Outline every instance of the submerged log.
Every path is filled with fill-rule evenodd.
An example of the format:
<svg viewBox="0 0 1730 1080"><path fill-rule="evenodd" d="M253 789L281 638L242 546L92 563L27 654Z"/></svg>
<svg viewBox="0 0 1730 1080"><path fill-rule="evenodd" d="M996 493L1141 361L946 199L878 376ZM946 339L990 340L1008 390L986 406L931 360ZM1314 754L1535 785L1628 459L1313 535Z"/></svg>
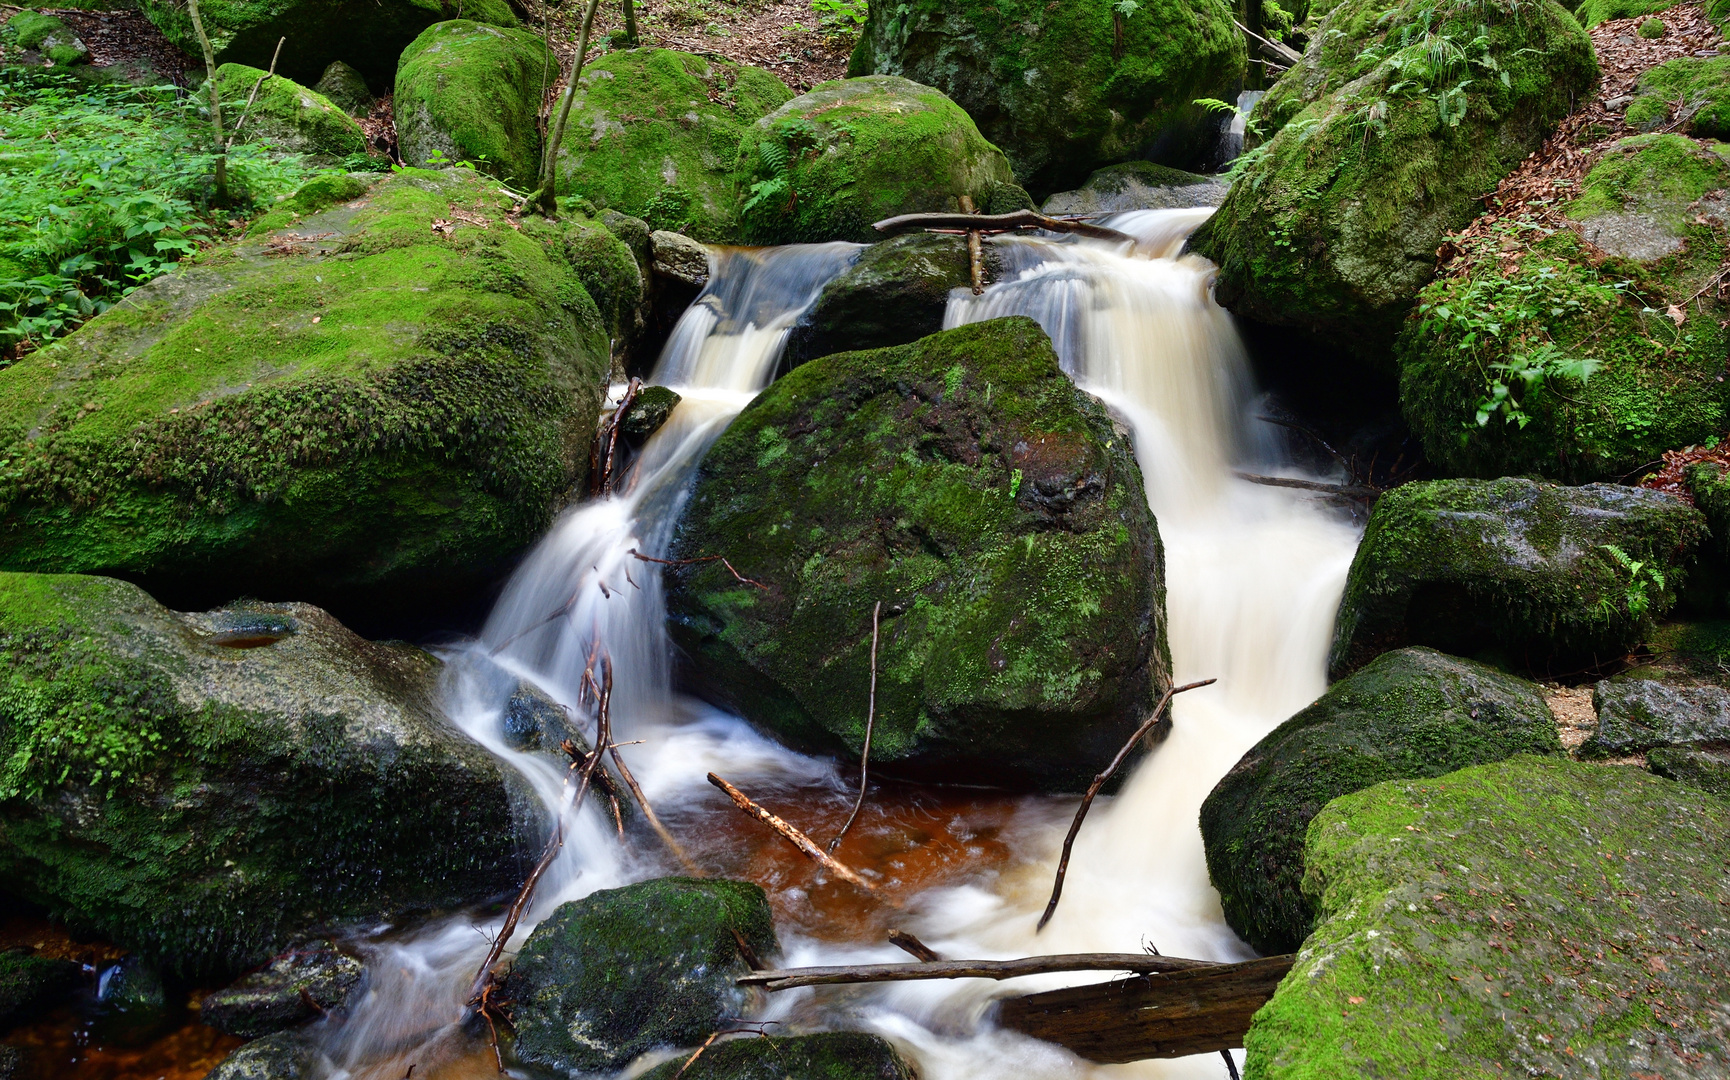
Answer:
<svg viewBox="0 0 1730 1080"><path fill-rule="evenodd" d="M1178 1057L1242 1047L1252 1016L1272 995L1296 957L1282 954L1237 964L1217 965L1074 987L1005 999L998 1004L998 1023L1005 1028L1063 1046L1079 1056L1098 1063L1121 1063L1145 1059Z"/></svg>
<svg viewBox="0 0 1730 1080"><path fill-rule="evenodd" d="M1135 238L1122 232L1088 222L1067 218L1052 218L1032 210L1019 210L1007 214L979 215L956 213L918 213L897 216L874 223L873 230L889 235L921 229L939 229L967 233L993 234L1024 229L1040 229L1056 232L1064 232L1122 243L1135 243Z"/></svg>

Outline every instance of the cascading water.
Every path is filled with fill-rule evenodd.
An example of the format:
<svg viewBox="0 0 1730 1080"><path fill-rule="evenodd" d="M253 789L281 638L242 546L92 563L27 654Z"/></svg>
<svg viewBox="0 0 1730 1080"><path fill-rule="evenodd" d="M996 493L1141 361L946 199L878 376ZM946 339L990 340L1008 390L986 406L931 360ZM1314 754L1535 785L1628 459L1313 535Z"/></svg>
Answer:
<svg viewBox="0 0 1730 1080"><path fill-rule="evenodd" d="M1090 819L1075 848L1062 905L1044 933L1033 934L1072 804L1033 799L1010 804L1018 821L1009 868L914 897L903 923L948 956L1001 957L1067 951L1132 951L1151 944L1167 954L1226 960L1250 955L1224 924L1204 864L1196 816L1207 791L1250 745L1321 692L1330 627L1356 541L1355 527L1306 496L1237 479L1232 470L1252 461L1260 472L1278 467L1271 441L1257 434L1245 357L1229 316L1211 301L1208 263L1177 252L1210 210L1132 212L1109 222L1137 244L1015 239L998 240L1012 274L977 297L961 289L950 299L948 325L1023 313L1045 326L1069 375L1112 407L1131 429L1166 552L1168 630L1178 682L1214 676L1219 683L1176 699L1172 735ZM842 790L833 766L779 749L737 720L672 693L658 568L633 554L662 556L701 452L772 375L787 329L857 249L847 244L719 254L710 287L681 321L651 381L675 388L684 399L631 468L616 496L568 512L515 576L477 644L453 657L449 710L469 733L522 772L553 813L561 805L561 770L550 760L509 750L500 737L500 703L519 677L532 680L561 702L576 702L578 680L597 642L615 661L614 724L620 738L646 740L624 751L658 811L677 814L712 795L703 777L713 767L742 780ZM484 1075L493 1069L453 1027L491 928L461 917L374 949L370 990L347 1024L325 1035L334 1076L396 1080L412 1060L420 1077ZM1005 1076L1075 1077L1094 1071L1058 1049L979 1022L992 997L1083 981L1089 976L1053 976L1010 983L919 983L776 995L775 1016L869 1028L896 1040L936 1080ZM630 859L609 834L609 822L592 808L567 825L565 846L512 941L515 946L560 902L666 870ZM782 928L789 965L904 959L889 945L849 946ZM1112 1075L1220 1077L1219 1057L1114 1066Z"/></svg>

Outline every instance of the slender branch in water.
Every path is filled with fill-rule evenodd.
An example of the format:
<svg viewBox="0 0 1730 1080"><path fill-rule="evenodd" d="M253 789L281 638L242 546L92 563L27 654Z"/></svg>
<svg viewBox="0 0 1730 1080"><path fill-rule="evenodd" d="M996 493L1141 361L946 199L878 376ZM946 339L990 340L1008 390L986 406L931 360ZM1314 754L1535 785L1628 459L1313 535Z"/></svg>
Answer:
<svg viewBox="0 0 1730 1080"><path fill-rule="evenodd" d="M899 948L920 960L927 963L943 962L943 957L923 943L918 937L908 932L892 928L887 933L888 940Z"/></svg>
<svg viewBox="0 0 1730 1080"><path fill-rule="evenodd" d="M742 576L725 557L718 555L679 560L667 560L646 555L633 548L628 553L640 560L670 566L690 565L718 561L728 570L737 581L768 591L769 587L764 583Z"/></svg>
<svg viewBox="0 0 1730 1080"><path fill-rule="evenodd" d="M1008 214L978 215L955 213L921 213L902 215L876 222L872 226L874 230L889 235L922 229L951 229L959 232L998 233L1026 229L1042 229L1048 231L1069 233L1122 243L1135 243L1135 238L1122 232L1076 219L1050 217L1031 210L1020 210Z"/></svg>
<svg viewBox="0 0 1730 1080"><path fill-rule="evenodd" d="M707 777L710 783L724 791L740 809L774 830L805 855L839 877L868 892L877 892L874 887L850 868L832 857L801 831L756 803L734 786L711 772Z"/></svg>
<svg viewBox="0 0 1730 1080"><path fill-rule="evenodd" d="M875 691L877 678L877 658L881 601L877 601L874 607L870 659L870 677L867 721L863 743L861 763L861 776L858 794L850 815L840 830L827 846L827 852L832 855L858 816L867 792L869 761L873 734L874 720Z"/></svg>
<svg viewBox="0 0 1730 1080"><path fill-rule="evenodd" d="M751 972L735 980L740 985L760 985L770 992L809 986L970 978L1000 980L1055 972L1112 971L1139 974L1162 974L1221 966L1212 962L1139 953L1128 954L1094 953L1049 955L1006 960L968 960L891 964L845 965Z"/></svg>
<svg viewBox="0 0 1730 1080"><path fill-rule="evenodd" d="M652 829L671 853L691 876L700 878L708 876L687 854L657 817L638 783L618 751L618 743L609 745L609 751L621 778L631 792Z"/></svg>
<svg viewBox="0 0 1730 1080"><path fill-rule="evenodd" d="M1229 1050L1221 1050L1220 1052L1225 1061L1228 1071L1229 1080L1241 1080L1235 1062Z"/></svg>
<svg viewBox="0 0 1730 1080"><path fill-rule="evenodd" d="M635 401L641 386L641 379L633 376L630 380L619 404L596 435L591 455L590 496L603 496L611 494L614 481L618 435L623 416Z"/></svg>
<svg viewBox="0 0 1730 1080"><path fill-rule="evenodd" d="M1361 484L1333 484L1281 477L1270 477L1238 471L1234 471L1234 476L1245 481L1262 485L1312 491L1355 500L1373 500L1383 493L1380 488Z"/></svg>
<svg viewBox="0 0 1730 1080"><path fill-rule="evenodd" d="M723 1033L718 1030L711 1034L683 1064L675 1074L673 1080L679 1080L689 1068L709 1047Z"/></svg>
<svg viewBox="0 0 1730 1080"><path fill-rule="evenodd" d="M1162 695L1152 714L1127 741L1104 771L1095 777L1089 786L1076 813L1064 842L1051 897L1036 927L1036 932L1042 930L1052 917L1059 902L1074 841L1095 797L1104 784L1115 774L1135 745L1157 725L1173 697L1177 694L1209 685L1218 680L1211 678L1169 689Z"/></svg>
<svg viewBox="0 0 1730 1080"><path fill-rule="evenodd" d="M1304 435L1322 448L1350 475L1355 472L1352 462L1334 448L1317 432L1306 426L1289 420L1267 415L1258 415L1257 419L1261 421L1290 429Z"/></svg>

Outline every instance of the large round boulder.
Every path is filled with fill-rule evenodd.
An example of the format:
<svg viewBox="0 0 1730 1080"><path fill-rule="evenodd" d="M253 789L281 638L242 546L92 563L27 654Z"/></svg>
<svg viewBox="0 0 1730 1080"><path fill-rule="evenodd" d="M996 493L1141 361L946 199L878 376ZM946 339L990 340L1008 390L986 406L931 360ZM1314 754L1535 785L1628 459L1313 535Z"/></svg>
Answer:
<svg viewBox="0 0 1730 1080"><path fill-rule="evenodd" d="M547 86L558 77L559 61L538 34L461 19L431 25L402 52L397 65L392 108L402 162L416 166L472 162L482 170L523 188L534 188L541 161L538 116Z"/></svg>
<svg viewBox="0 0 1730 1080"><path fill-rule="evenodd" d="M740 141L750 125L790 100L794 94L769 71L716 58L667 49L641 48L606 53L584 68L559 154L559 192L585 197L596 206L640 218L654 230L677 232L705 242L736 241L737 181L735 171Z"/></svg>
<svg viewBox="0 0 1730 1080"><path fill-rule="evenodd" d="M1097 401L1069 382L1040 326L1020 316L966 326L890 349L837 354L805 364L773 384L737 417L705 457L672 547L674 560L725 557L746 583L717 560L673 566L667 572L671 629L696 690L796 747L858 756L863 742L872 672L874 606L879 603L872 768L962 782L1079 791L1146 717L1170 673L1164 625L1163 552L1128 439Z"/></svg>
<svg viewBox="0 0 1730 1080"><path fill-rule="evenodd" d="M1304 328L1378 372L1390 370L1387 351L1418 294L1435 274L1436 252L1446 234L1478 216L1482 197L1543 141L1547 133L1596 84L1598 71L1590 40L1570 14L1553 0L1440 9L1428 0L1347 0L1330 12L1306 49L1305 61L1280 79L1264 108L1276 113L1283 101L1304 104L1245 164L1220 209L1191 239L1190 248L1220 265L1217 296L1231 310L1264 323ZM1438 38L1474 43L1474 57L1434 71L1427 51ZM1288 85L1310 79L1294 96L1282 92Z"/></svg>
<svg viewBox="0 0 1730 1080"><path fill-rule="evenodd" d="M1730 998L1730 942L1719 932L1730 885L1722 850L1730 828L1730 803L1636 769L1578 764L1561 758L1522 756L1433 779L1391 781L1332 801L1313 821L1305 847L1305 892L1318 907L1317 925L1271 1000L1256 1013L1245 1041L1248 1075L1269 1080L1367 1080L1374 1077L1433 1080L1521 1075L1691 1078L1730 1075L1722 1002Z"/></svg>
<svg viewBox="0 0 1730 1080"><path fill-rule="evenodd" d="M1293 952L1310 932L1316 909L1304 888L1304 839L1314 816L1334 798L1387 780L1436 776L1521 753L1559 753L1561 749L1552 716L1538 686L1479 664L1426 649L1407 649L1385 655L1330 689L1251 748L1217 785L1202 806L1201 825L1210 875L1230 926L1261 953Z"/></svg>
<svg viewBox="0 0 1730 1080"><path fill-rule="evenodd" d="M909 212L958 212L964 195L982 210L1015 182L1008 161L1000 150L985 139L966 112L937 90L899 77L875 76L822 83L748 127L739 145L741 236L750 244L776 244L845 240L868 243L880 238L870 227L877 221Z"/></svg>
<svg viewBox="0 0 1730 1080"><path fill-rule="evenodd" d="M456 168L440 174L406 169L362 196L236 246L219 248L149 284L72 334L0 371L0 565L4 569L117 574L142 581L176 607L208 606L241 595L302 599L370 618L393 606L441 607L490 581L543 532L585 474L609 359L605 320L584 282L596 280L592 261L574 262L565 241L575 229L614 248L620 267L630 267L628 250L588 219L505 221L511 202L489 178Z"/></svg>
<svg viewBox="0 0 1730 1080"><path fill-rule="evenodd" d="M216 70L217 89L228 108L223 117L241 142L264 141L282 151L332 158L367 154L367 138L356 121L319 93L279 75L266 77L268 72L237 63L226 63Z"/></svg>
<svg viewBox="0 0 1730 1080"><path fill-rule="evenodd" d="M873 5L849 67L849 75L890 74L938 88L969 112L986 136L1008 152L1020 183L1041 195L1075 186L1101 165L1145 155L1186 167L1210 150L1216 126L1195 99L1233 97L1246 73L1245 45L1232 22L1232 6L1217 0L1064 0L914 0Z"/></svg>
<svg viewBox="0 0 1730 1080"><path fill-rule="evenodd" d="M535 928L513 964L503 988L516 1032L515 1056L526 1065L563 1074L616 1072L646 1051L698 1045L730 1022L743 1018L748 998L734 980L751 969L746 956L773 957L779 948L766 895L756 884L722 879L663 878L599 892L561 906Z"/></svg>
<svg viewBox="0 0 1730 1080"><path fill-rule="evenodd" d="M0 573L0 728L5 765L0 774L0 868L8 892L40 905L59 920L194 975L255 965L308 927L469 903L509 890L519 882L529 822L516 820L500 764L454 728L436 706L439 661L413 647L368 643L316 608L300 604L244 604L197 614L170 612L133 584L97 577Z"/></svg>
<svg viewBox="0 0 1730 1080"><path fill-rule="evenodd" d="M1729 309L1716 288L1726 256L1725 229L1730 223L1730 149L1672 133L1622 139L1588 174L1577 198L1562 208L1576 226L1524 241L1513 258L1497 233L1468 247L1421 296L1419 310L1398 342L1401 408L1429 459L1451 473L1478 476L1532 472L1573 483L1620 478L1658 460L1666 450L1719 438L1730 423L1730 384L1725 381L1725 356L1730 353Z"/></svg>
<svg viewBox="0 0 1730 1080"><path fill-rule="evenodd" d="M1693 553L1706 534L1704 515L1679 498L1655 491L1600 484L1576 488L1517 478L1490 481L1452 480L1409 483L1380 497L1350 570L1335 632L1329 667L1336 678L1388 649L1415 643L1468 654L1494 650L1524 663L1623 655L1674 605Z"/></svg>

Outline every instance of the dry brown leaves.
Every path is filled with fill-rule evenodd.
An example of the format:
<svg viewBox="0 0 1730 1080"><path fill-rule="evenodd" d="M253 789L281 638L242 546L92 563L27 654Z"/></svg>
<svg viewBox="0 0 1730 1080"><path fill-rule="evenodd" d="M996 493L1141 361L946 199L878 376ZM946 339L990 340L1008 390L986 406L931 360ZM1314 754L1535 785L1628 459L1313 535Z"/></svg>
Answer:
<svg viewBox="0 0 1730 1080"><path fill-rule="evenodd" d="M370 148L384 155L394 162L401 163L394 124L391 94L375 99L367 117L357 119Z"/></svg>
<svg viewBox="0 0 1730 1080"><path fill-rule="evenodd" d="M1673 494L1693 504L1694 499L1686 478L1687 469L1694 465L1708 462L1716 464L1721 472L1730 467L1730 441L1712 448L1691 446L1678 450L1668 451L1663 454L1663 468L1643 478L1639 486Z"/></svg>
<svg viewBox="0 0 1730 1080"><path fill-rule="evenodd" d="M93 65L105 66L127 61L145 61L178 85L185 85L185 73L192 66L189 58L174 46L138 11L95 12L71 9L42 8L44 12L58 17L70 27L90 50ZM0 23L19 9L12 6L0 5Z"/></svg>

